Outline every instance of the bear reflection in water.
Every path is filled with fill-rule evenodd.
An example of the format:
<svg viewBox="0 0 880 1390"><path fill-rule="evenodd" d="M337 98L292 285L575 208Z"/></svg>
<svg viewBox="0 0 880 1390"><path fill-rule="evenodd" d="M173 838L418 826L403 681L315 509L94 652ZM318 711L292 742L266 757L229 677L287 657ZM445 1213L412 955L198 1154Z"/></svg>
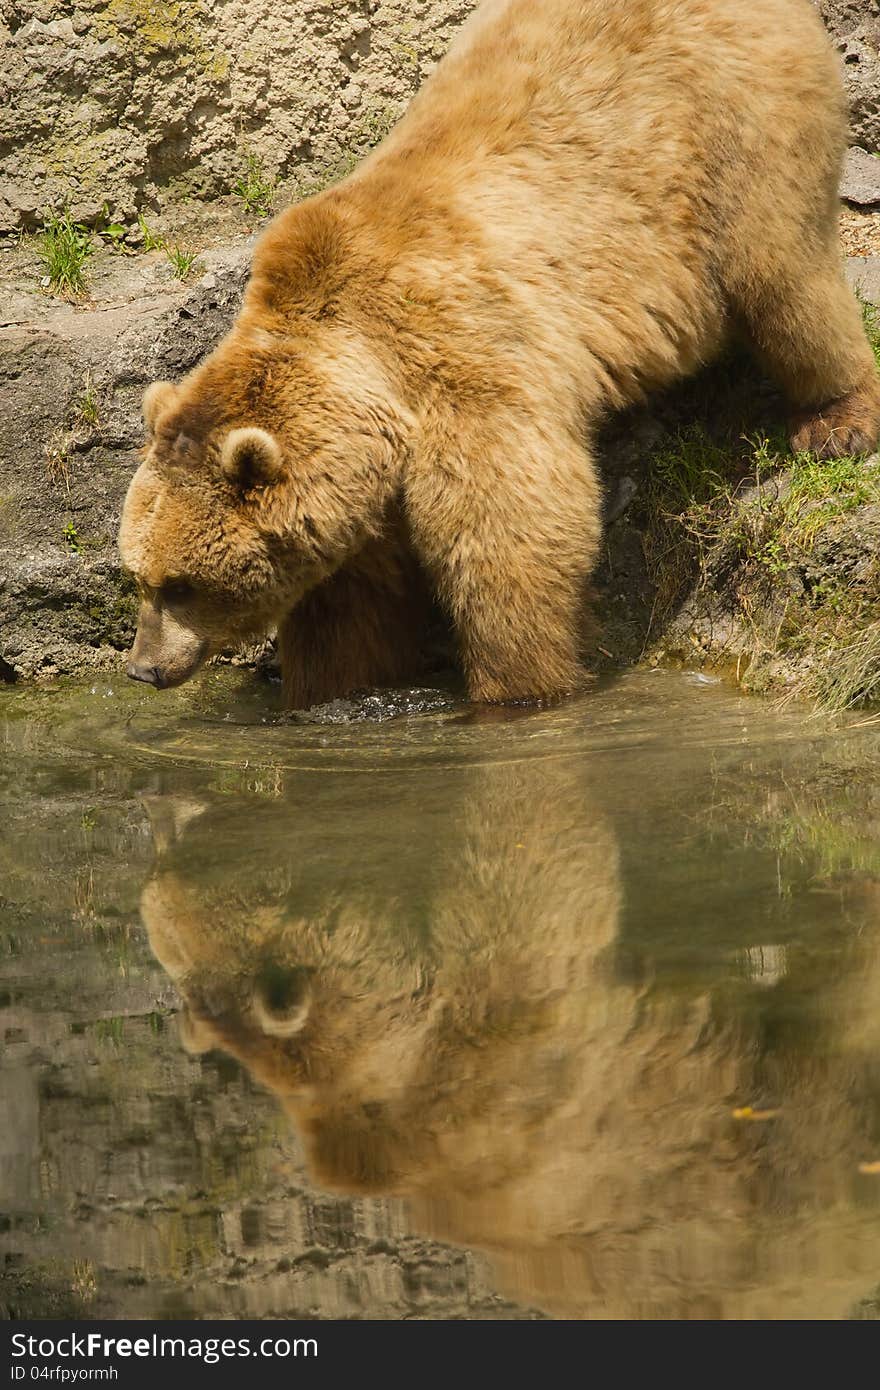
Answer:
<svg viewBox="0 0 880 1390"><path fill-rule="evenodd" d="M842 1316L880 1281L875 1180L858 1175L878 1117L875 1054L864 1034L870 943L862 939L843 976L828 988L831 1029L823 1040L779 1040L762 1014L763 993L727 968L703 983L660 984L621 950L622 880L613 826L597 811L582 760L535 759L514 764L323 778L320 816L303 815L318 788L299 772L273 801L194 803L157 797L150 805L158 858L141 900L153 950L185 1000L181 1028L189 1050L223 1049L277 1096L303 1141L312 1180L323 1189L366 1196L404 1196L412 1232L489 1252L502 1291L519 1302L564 1317ZM770 1095L777 1118L736 1119L735 1108Z"/></svg>

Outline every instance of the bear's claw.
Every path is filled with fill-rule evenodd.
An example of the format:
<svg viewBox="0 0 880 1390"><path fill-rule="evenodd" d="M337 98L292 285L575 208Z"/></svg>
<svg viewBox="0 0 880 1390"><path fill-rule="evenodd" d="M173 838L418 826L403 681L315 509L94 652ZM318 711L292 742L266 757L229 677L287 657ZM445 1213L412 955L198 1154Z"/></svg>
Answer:
<svg viewBox="0 0 880 1390"><path fill-rule="evenodd" d="M805 412L794 421L791 436L792 447L797 452L809 452L822 459L861 455L875 452L880 434L880 384L872 382L869 386L860 388L814 412Z"/></svg>

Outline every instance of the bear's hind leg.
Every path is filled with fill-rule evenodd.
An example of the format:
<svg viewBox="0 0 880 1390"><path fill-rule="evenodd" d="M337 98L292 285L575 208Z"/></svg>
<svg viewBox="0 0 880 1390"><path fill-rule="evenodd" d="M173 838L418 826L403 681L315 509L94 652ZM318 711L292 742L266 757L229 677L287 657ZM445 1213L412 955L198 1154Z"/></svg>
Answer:
<svg viewBox="0 0 880 1390"><path fill-rule="evenodd" d="M511 419L500 427L484 420L465 433L461 425L443 447L435 440L436 454L415 464L407 484L407 503L414 543L454 624L471 700L490 704L558 697L582 687L586 679L581 660L588 583L599 544L601 524L600 490L591 458L577 440L556 437L511 413Z"/></svg>
<svg viewBox="0 0 880 1390"><path fill-rule="evenodd" d="M758 354L787 394L794 411L791 429L792 447L826 458L874 451L880 434L880 378L870 345L867 340L857 299L845 280L836 244L831 252L824 254L818 264L809 264L806 255L783 265L777 261L773 277L745 280L734 295L734 305L743 316Z"/></svg>
<svg viewBox="0 0 880 1390"><path fill-rule="evenodd" d="M347 696L358 690L411 683L419 677L424 637L430 614L430 596L419 564L401 537L389 536L369 542L351 561L313 590L287 615L278 633L285 704L288 709L302 709Z"/></svg>

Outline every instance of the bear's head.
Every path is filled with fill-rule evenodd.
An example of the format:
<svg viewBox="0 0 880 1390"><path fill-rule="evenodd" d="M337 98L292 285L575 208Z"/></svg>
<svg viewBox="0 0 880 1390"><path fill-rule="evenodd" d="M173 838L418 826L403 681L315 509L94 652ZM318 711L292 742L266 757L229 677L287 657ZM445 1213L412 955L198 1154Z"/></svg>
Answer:
<svg viewBox="0 0 880 1390"><path fill-rule="evenodd" d="M316 584L329 575L380 528L395 487L403 424L388 378L339 286L347 248L339 222L320 210L294 209L265 236L256 256L243 310L226 340L180 384L156 382L147 389L143 410L148 439L143 460L130 486L121 522L120 547L123 563L137 581L142 605L128 674L160 688L181 684L216 650L266 633Z"/></svg>
<svg viewBox="0 0 880 1390"><path fill-rule="evenodd" d="M130 658L129 675L161 688L179 685L195 673L209 655L221 647L265 628L285 599L295 600L294 576L281 566L281 548L273 539L271 517L265 513L269 493L278 489L283 470L282 450L275 435L257 426L219 429L186 389L156 382L146 393L143 412L150 438L145 457L130 486L123 513L120 538L121 559L137 581L140 597L137 638ZM303 585L310 576L304 564L297 578Z"/></svg>

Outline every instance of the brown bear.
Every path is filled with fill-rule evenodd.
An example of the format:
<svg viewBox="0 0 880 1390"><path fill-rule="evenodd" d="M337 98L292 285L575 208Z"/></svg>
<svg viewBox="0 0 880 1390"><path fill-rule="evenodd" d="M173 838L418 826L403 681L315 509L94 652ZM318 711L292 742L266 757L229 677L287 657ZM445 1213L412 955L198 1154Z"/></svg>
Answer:
<svg viewBox="0 0 880 1390"><path fill-rule="evenodd" d="M128 674L159 687L178 685L229 641L277 628L288 704L296 706L415 675L429 592L444 606L455 632L470 696L479 702L553 697L580 686L584 593L600 543L601 506L590 438L603 415L693 372L717 354L732 327L742 329L792 402L795 447L826 454L867 452L880 434L880 384L857 304L843 277L837 237L837 188L847 125L838 62L810 0L541 0L484 0L394 132L347 180L279 216L259 242L241 315L219 348L180 384L156 383L145 394L148 453L131 486L122 521L121 549L144 600Z"/></svg>

